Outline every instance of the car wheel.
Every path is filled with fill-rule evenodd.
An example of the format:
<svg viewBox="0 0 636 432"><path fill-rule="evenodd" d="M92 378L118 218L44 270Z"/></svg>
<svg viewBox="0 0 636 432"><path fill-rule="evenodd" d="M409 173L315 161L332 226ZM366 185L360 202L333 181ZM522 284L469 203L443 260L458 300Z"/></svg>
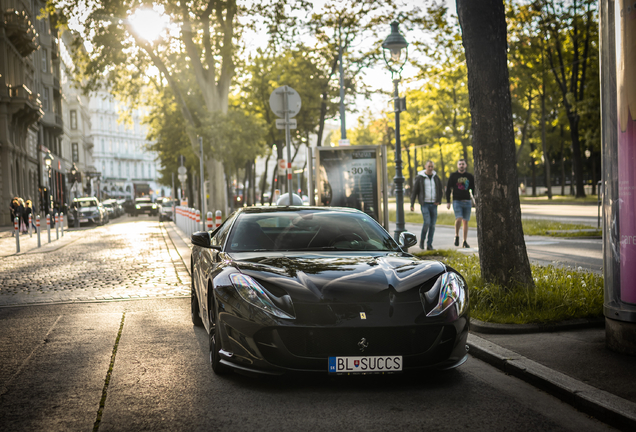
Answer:
<svg viewBox="0 0 636 432"><path fill-rule="evenodd" d="M191 276L192 274L191 283L191 318L194 325L200 327L204 325L200 316L200 312L198 300L194 286L194 279L192 263L191 264Z"/></svg>
<svg viewBox="0 0 636 432"><path fill-rule="evenodd" d="M212 320L212 316L214 315L214 311L210 311L211 318L210 322L209 343L210 359L211 366L215 374L220 375L227 374L230 370L230 368L222 364L221 363L220 350L221 348L219 332L219 326L216 325L217 319Z"/></svg>

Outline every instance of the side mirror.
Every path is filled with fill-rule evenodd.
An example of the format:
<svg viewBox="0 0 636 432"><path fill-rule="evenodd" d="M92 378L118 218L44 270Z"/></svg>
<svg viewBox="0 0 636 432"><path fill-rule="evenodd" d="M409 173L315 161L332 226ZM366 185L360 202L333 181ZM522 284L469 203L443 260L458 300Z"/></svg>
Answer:
<svg viewBox="0 0 636 432"><path fill-rule="evenodd" d="M210 238L210 234L206 231L202 231L200 232L195 232L191 237L191 241L193 245L198 246L205 248L212 248ZM214 248L217 249L217 247Z"/></svg>
<svg viewBox="0 0 636 432"><path fill-rule="evenodd" d="M399 237L399 241L398 243L401 248L406 249L413 246L417 244L417 237L413 234L409 232L402 232Z"/></svg>

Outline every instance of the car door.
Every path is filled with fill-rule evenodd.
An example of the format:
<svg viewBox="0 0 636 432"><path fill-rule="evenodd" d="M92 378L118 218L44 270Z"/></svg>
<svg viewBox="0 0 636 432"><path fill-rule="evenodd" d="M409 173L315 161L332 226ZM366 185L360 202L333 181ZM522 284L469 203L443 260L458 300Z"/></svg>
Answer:
<svg viewBox="0 0 636 432"><path fill-rule="evenodd" d="M201 250L198 260L199 264L198 284L199 290L199 297L202 301L201 309L205 311L203 315L206 326L209 330L208 297L208 281L213 281L216 274L222 270L222 261L218 255L224 253L216 249L196 248ZM211 233L211 245L223 247L228 234L235 218L231 216L221 226Z"/></svg>

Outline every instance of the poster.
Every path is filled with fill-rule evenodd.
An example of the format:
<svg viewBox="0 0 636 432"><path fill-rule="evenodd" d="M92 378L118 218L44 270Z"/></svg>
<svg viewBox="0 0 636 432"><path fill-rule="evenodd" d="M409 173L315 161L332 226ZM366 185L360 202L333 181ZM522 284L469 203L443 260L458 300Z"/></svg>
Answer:
<svg viewBox="0 0 636 432"><path fill-rule="evenodd" d="M380 201L378 183L379 172L378 165L380 153L378 147L362 146L351 146L353 147L317 148L316 170L318 197L317 205L328 206L356 208L373 217L376 221L380 222Z"/></svg>
<svg viewBox="0 0 636 432"><path fill-rule="evenodd" d="M617 73L618 153L618 205L620 241L620 258L621 300L627 303L636 304L636 238L636 86L636 9L632 5L634 0L618 0L616 4L616 57Z"/></svg>

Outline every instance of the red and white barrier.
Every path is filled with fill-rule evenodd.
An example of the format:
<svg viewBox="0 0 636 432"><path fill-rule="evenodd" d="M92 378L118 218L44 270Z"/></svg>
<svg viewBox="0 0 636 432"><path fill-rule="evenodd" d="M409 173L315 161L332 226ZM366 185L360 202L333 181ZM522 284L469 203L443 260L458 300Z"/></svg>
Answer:
<svg viewBox="0 0 636 432"><path fill-rule="evenodd" d="M38 248L41 247L40 230L40 215L37 215L36 218L36 222L37 240Z"/></svg>
<svg viewBox="0 0 636 432"><path fill-rule="evenodd" d="M212 212L208 212L207 214L206 223L206 230L208 231L212 230L213 224L213 216Z"/></svg>
<svg viewBox="0 0 636 432"><path fill-rule="evenodd" d="M48 243L51 243L51 239L50 226L51 225L50 214L47 214L46 217L47 228L48 238Z"/></svg>
<svg viewBox="0 0 636 432"><path fill-rule="evenodd" d="M215 227L217 228L221 225L222 219L221 220L222 214L223 213L219 210L218 209L215 213Z"/></svg>

